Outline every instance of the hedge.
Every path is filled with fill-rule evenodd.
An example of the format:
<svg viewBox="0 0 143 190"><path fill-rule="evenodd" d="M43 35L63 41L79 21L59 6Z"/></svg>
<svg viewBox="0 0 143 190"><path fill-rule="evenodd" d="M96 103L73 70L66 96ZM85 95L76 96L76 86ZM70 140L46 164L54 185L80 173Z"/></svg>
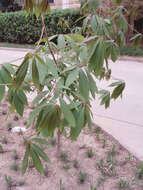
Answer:
<svg viewBox="0 0 143 190"><path fill-rule="evenodd" d="M0 41L3 42L10 42L15 43L30 44L34 43L39 39L41 32L41 19L37 20L34 15L28 16L27 16L25 11L17 11L19 12L1 13L0 14ZM47 30L49 36L62 33L67 33L69 32L69 28L63 24L58 24L60 23L64 20L64 21L68 22L69 27L72 29L79 23L75 22L80 16L80 14L78 10L72 9L65 9L63 10L52 10L51 14L48 14L44 17Z"/></svg>

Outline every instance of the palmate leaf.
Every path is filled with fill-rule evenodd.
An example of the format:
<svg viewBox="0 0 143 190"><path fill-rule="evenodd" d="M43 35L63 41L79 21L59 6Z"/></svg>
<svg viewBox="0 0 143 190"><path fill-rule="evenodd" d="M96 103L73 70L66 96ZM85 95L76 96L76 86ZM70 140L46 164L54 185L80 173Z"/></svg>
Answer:
<svg viewBox="0 0 143 190"><path fill-rule="evenodd" d="M41 132L44 137L53 137L56 127L60 125L61 119L61 111L59 106L57 105L49 104L44 107L43 108L40 112L38 116L36 126L38 134L39 133Z"/></svg>

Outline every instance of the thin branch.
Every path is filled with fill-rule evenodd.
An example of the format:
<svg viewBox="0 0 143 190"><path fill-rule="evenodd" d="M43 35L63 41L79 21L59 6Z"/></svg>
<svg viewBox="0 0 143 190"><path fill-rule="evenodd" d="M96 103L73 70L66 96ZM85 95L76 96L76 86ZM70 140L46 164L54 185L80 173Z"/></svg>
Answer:
<svg viewBox="0 0 143 190"><path fill-rule="evenodd" d="M44 32L44 27L42 27L40 39L39 40L37 45L38 47L42 39Z"/></svg>
<svg viewBox="0 0 143 190"><path fill-rule="evenodd" d="M57 67L58 65L58 63L52 50L49 40L46 28L43 15L41 15L41 19L44 30L46 38L48 44L49 50L56 65Z"/></svg>

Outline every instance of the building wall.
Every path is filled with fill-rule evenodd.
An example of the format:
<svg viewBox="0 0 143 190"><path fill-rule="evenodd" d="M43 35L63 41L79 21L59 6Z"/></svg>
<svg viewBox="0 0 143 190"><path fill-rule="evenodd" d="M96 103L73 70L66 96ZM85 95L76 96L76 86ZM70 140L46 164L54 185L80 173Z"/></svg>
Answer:
<svg viewBox="0 0 143 190"><path fill-rule="evenodd" d="M51 7L54 8L64 8L62 9L67 8L75 8L80 7L80 2L79 4L80 0L54 0L54 3L51 3Z"/></svg>
<svg viewBox="0 0 143 190"><path fill-rule="evenodd" d="M55 3L50 3L52 8L54 9L57 8L75 8L80 6L80 2L79 4L80 0L53 0L54 2ZM24 2L24 0L15 0L21 4L25 3ZM53 1L51 0L50 0L48 1Z"/></svg>

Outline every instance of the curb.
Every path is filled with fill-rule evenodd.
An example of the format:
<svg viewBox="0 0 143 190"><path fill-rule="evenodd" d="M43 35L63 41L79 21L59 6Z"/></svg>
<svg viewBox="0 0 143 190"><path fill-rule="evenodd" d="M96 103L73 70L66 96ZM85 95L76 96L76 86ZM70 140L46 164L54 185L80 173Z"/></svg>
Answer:
<svg viewBox="0 0 143 190"><path fill-rule="evenodd" d="M32 49L28 49L22 48L18 48L4 47L0 47L0 50L10 51L14 51L27 52L34 50Z"/></svg>

